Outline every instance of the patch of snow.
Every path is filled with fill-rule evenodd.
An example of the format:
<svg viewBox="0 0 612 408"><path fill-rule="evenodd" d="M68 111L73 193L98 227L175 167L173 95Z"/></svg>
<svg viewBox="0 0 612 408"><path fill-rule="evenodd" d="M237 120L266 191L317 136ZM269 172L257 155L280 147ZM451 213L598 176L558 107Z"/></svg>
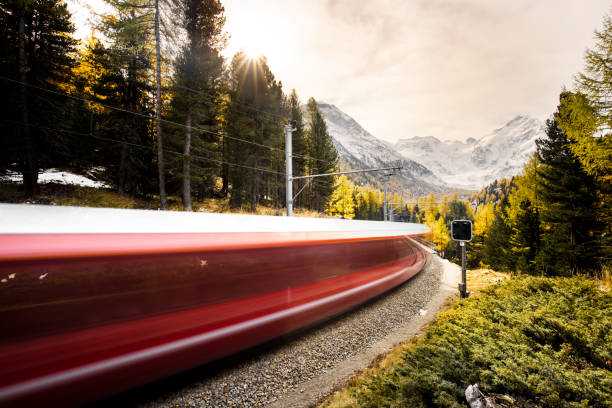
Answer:
<svg viewBox="0 0 612 408"><path fill-rule="evenodd" d="M39 172L38 181L40 184L53 183L68 185L77 185L86 187L103 188L111 187L108 184L90 179L86 177L72 173L59 170L52 168ZM0 180L5 181L9 181L19 183L23 181L21 172L8 172L4 175L0 175Z"/></svg>

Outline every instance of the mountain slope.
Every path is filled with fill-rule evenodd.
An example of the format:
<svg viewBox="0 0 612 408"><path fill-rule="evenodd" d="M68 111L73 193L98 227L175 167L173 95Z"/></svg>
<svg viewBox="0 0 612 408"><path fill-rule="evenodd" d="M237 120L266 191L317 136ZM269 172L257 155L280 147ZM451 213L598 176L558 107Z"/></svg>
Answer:
<svg viewBox="0 0 612 408"><path fill-rule="evenodd" d="M411 194L421 195L433 192L439 192L443 190L445 184L425 166L403 156L397 152L393 145L378 139L365 130L352 118L333 105L323 102L319 102L319 109L325 120L334 145L339 154L341 161L341 168L346 169L362 169L386 167L399 165L403 167L402 171L390 181L403 190L409 190ZM359 182L367 182L381 188L382 179L381 172L353 176L353 179Z"/></svg>
<svg viewBox="0 0 612 408"><path fill-rule="evenodd" d="M522 168L536 149L535 140L544 135L545 129L544 124L536 119L525 116L517 116L501 128L497 129L478 140L471 138L464 142L452 141L441 141L434 137L415 137L398 141L394 146L400 154L425 166L448 185L474 189L478 189L496 179L510 177L519 173Z"/></svg>

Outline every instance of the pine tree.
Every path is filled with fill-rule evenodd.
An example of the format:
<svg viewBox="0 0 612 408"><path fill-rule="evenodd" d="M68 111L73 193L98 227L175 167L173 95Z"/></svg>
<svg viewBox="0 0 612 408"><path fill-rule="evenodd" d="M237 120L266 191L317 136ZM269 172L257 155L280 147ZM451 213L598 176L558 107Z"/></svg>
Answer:
<svg viewBox="0 0 612 408"><path fill-rule="evenodd" d="M455 199L446 205L449 207L443 209L446 213L443 220L446 225L447 230L450 232L452 220L464 219L468 219L472 220L472 218L469 214L468 206L465 202ZM461 250L458 242L453 241L449 241L448 246L444 249L445 257L448 259L461 259Z"/></svg>
<svg viewBox="0 0 612 408"><path fill-rule="evenodd" d="M603 29L595 32L596 43L593 48L586 51L585 58L585 70L577 76L577 93L563 92L561 96L561 104L557 117L559 126L572 142L569 147L582 164L586 173L605 179L609 184L612 180L612 104L611 100L612 92L612 66L609 62L612 58L612 19L611 15L605 15L603 22Z"/></svg>
<svg viewBox="0 0 612 408"><path fill-rule="evenodd" d="M515 259L514 270L524 273L532 274L536 273L536 258L539 252L540 246L540 219L538 210L528 198L520 202L520 211L515 223L512 227L512 234L509 241L512 250L514 254L513 258Z"/></svg>
<svg viewBox="0 0 612 408"><path fill-rule="evenodd" d="M173 88L174 94L168 115L171 121L185 123L185 128L172 127L164 132L168 135L168 145L176 151L183 151L183 156L170 157L167 163L175 163L182 168L180 181L184 211L192 211L192 188L196 189L198 196L211 195L218 172L216 166L206 161L194 161L192 154L220 160L217 153L220 149L218 137L195 129L202 129L218 133L220 126L217 119L219 115L219 102L223 72L223 59L220 53L225 43L225 36L222 30L225 19L223 15L224 9L219 0L183 0L183 19L187 40L176 63Z"/></svg>
<svg viewBox="0 0 612 408"><path fill-rule="evenodd" d="M598 262L597 258L600 250L601 225L596 216L598 203L595 178L584 171L580 162L571 151L570 144L575 142L570 141L558 126L556 120L548 120L546 138L537 140L537 157L542 164L538 172L538 189L541 199L542 210L540 215L543 223L542 240L542 248L538 256L540 267L548 274L570 275L580 272L591 271L597 267Z"/></svg>
<svg viewBox="0 0 612 408"><path fill-rule="evenodd" d="M293 165L292 172L294 176L305 175L308 169L308 159L306 158L308 154L306 136L301 104L297 92L293 89L288 98L287 102L288 118L289 122L295 129L292 133L292 139ZM308 200L307 194L301 194L295 198L294 207L304 207ZM307 179L295 180L293 187L296 192L301 190L309 181Z"/></svg>
<svg viewBox="0 0 612 408"><path fill-rule="evenodd" d="M368 201L367 192L362 188L358 188L358 192L355 197L355 219L362 220L368 220Z"/></svg>
<svg viewBox="0 0 612 408"><path fill-rule="evenodd" d="M327 130L327 126L319 110L317 102L314 98L310 98L307 104L308 120L308 129L307 133L308 149L309 156L312 158L309 162L309 174L320 174L331 173L336 171L338 159L337 153L333 145L331 137ZM330 177L321 177L314 181L310 197L311 199L310 208L319 212L323 212L333 191L333 179Z"/></svg>
<svg viewBox="0 0 612 408"><path fill-rule="evenodd" d="M415 204L411 215L410 222L415 223L419 223L420 221L420 210L418 204Z"/></svg>
<svg viewBox="0 0 612 408"><path fill-rule="evenodd" d="M282 150L284 146L283 117L283 97L281 84L275 80L265 58L251 59L242 51L234 56L230 65L229 92L229 102L224 119L225 130L230 138L224 139L224 160L241 166L228 166L227 171L227 184L231 187L230 206L239 207L247 205L252 212L259 203L266 203L279 207L284 196L284 179L281 175L284 171L284 156Z"/></svg>
<svg viewBox="0 0 612 408"><path fill-rule="evenodd" d="M538 172L541 165L535 154L530 161L525 165L521 173L513 179L513 186L508 197L509 206L507 208L507 224L511 227L512 232L509 238L509 245L512 264L512 270L524 273L534 274L537 270L535 261L540 248L540 214L541 205L538 192Z"/></svg>
<svg viewBox="0 0 612 408"><path fill-rule="evenodd" d="M154 80L152 84L154 91L154 118L157 155L157 169L158 187L161 209L168 210L165 180L166 176L165 166L162 118L163 111L162 84L162 61L163 57L162 50L162 41L168 43L174 38L176 29L176 22L181 20L179 3L166 0L103 0L120 13L132 13L139 18L131 23L131 28L139 32L146 32L148 39L147 46L154 48Z"/></svg>
<svg viewBox="0 0 612 408"><path fill-rule="evenodd" d="M509 247L509 240L512 233L512 229L507 223L507 214L508 202L505 198L499 205L498 209L495 212L495 217L487 236L484 240L483 258L483 262L488 265L497 270L502 270L506 271L514 269Z"/></svg>
<svg viewBox="0 0 612 408"><path fill-rule="evenodd" d="M446 224L444 219L437 210L437 208L432 206L430 210L425 212L424 223L430 228L432 236L432 242L436 245L436 249L444 256L446 256L445 252L452 243L451 242L449 229Z"/></svg>
<svg viewBox="0 0 612 408"><path fill-rule="evenodd" d="M54 129L61 127L62 119L68 117L67 97L60 96L69 86L76 41L71 37L74 30L65 2L58 0L2 0L0 4L0 28L3 40L0 49L1 66L0 75L13 81L3 80L4 98L1 117L2 135L0 146L0 168L7 168L18 156L18 164L23 174L24 189L27 196L35 198L38 194L38 169L55 164L69 155L66 136ZM60 93L46 92L40 88Z"/></svg>
<svg viewBox="0 0 612 408"><path fill-rule="evenodd" d="M107 52L96 36L92 33L91 37L79 47L76 59L76 65L73 70L71 88L70 93L79 99L72 99L71 106L70 129L75 132L70 138L70 145L71 157L70 166L78 170L93 167L107 167L108 161L101 154L104 148L108 143L95 138L94 129L99 120L99 116L104 109L99 104L91 102L96 99L94 90L98 85L102 77L108 75L108 72L104 72L104 67L99 61L101 55ZM89 137L82 136L89 133Z"/></svg>
<svg viewBox="0 0 612 408"><path fill-rule="evenodd" d="M150 49L150 30L147 23L149 19L147 10L134 7L115 8L115 15L105 15L99 27L112 44L107 48L98 43L92 52L93 62L101 67L102 72L93 90L96 101L120 109L106 109L99 117L96 128L96 135L110 139L119 139L119 157L107 168L115 182L118 192L136 195L145 195L151 191L151 181L155 177L151 167L154 162L152 157L154 134L153 126L154 88L150 79L153 74L152 53Z"/></svg>
<svg viewBox="0 0 612 408"><path fill-rule="evenodd" d="M494 207L492 203L478 205L474 215L473 232L473 238L470 244L470 250L467 254L468 262L471 267L479 266L483 260L484 243L487 238L495 217Z"/></svg>

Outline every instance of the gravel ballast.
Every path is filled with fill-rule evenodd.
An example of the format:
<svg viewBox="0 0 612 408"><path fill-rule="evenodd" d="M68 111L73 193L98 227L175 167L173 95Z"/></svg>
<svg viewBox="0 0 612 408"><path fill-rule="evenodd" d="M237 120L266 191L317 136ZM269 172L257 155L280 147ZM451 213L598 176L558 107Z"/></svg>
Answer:
<svg viewBox="0 0 612 408"><path fill-rule="evenodd" d="M424 270L404 284L368 303L328 322L305 331L282 343L278 342L271 347L258 349L250 355L206 367L186 376L174 378L171 389L158 394L147 402L146 389L135 398L138 407L254 407L267 406L278 407L315 405L357 373L366 368L397 344L406 341L434 316L446 299L456 291L457 268L433 255Z"/></svg>

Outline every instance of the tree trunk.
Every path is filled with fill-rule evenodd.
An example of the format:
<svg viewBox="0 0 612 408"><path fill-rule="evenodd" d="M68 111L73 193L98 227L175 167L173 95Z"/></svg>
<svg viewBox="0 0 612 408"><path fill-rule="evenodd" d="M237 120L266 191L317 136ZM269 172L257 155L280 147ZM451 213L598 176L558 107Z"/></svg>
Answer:
<svg viewBox="0 0 612 408"><path fill-rule="evenodd" d="M159 15L159 0L155 0L155 28L156 50L156 118L157 140L158 166L159 188L161 209L166 211L168 207L165 186L164 163L163 152L163 142L161 125L160 121L161 117L161 63L160 40Z"/></svg>
<svg viewBox="0 0 612 408"><path fill-rule="evenodd" d="M120 160L119 167L119 179L117 189L118 193L122 194L126 192L126 178L127 168L128 146L124 140L121 144ZM122 137L125 138L125 136Z"/></svg>
<svg viewBox="0 0 612 408"><path fill-rule="evenodd" d="M25 7L21 12L19 22L19 66L20 80L22 83L21 90L22 113L24 144L24 160L23 175L24 191L29 198L37 198L38 194L38 171L33 143L30 130L27 91L26 87L27 83L25 55Z"/></svg>
<svg viewBox="0 0 612 408"><path fill-rule="evenodd" d="M251 212L255 213L257 207L258 195L258 173L255 171L252 178L250 178L252 182L250 191L251 193L250 203L250 207L249 207ZM259 165L259 158L257 154L255 155L254 166L256 169Z"/></svg>
<svg viewBox="0 0 612 408"><path fill-rule="evenodd" d="M187 113L186 124L187 130L185 134L185 142L183 162L183 207L185 211L192 211L191 191L190 172L190 160L191 134L192 112L192 107L189 105Z"/></svg>
<svg viewBox="0 0 612 408"><path fill-rule="evenodd" d="M222 185L221 192L223 197L227 197L228 193L229 180L229 166L224 162L221 167ZM222 139L222 154L223 160L227 161L228 157L228 149L227 142L225 136Z"/></svg>

